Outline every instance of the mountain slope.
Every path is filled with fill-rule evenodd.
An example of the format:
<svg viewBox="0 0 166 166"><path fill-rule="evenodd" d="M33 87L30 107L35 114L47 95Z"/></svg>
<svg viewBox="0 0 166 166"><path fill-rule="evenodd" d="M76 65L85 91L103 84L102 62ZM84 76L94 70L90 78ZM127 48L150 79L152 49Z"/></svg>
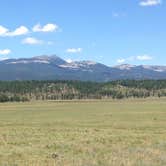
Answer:
<svg viewBox="0 0 166 166"><path fill-rule="evenodd" d="M10 59L0 61L0 80L74 80L91 81L95 81L102 82L114 80L125 79L166 79L166 66L146 66L140 65L140 66L124 64L119 66L109 67L105 65L91 61L77 61L69 63L55 55L51 56L44 55L42 56L38 56L30 58Z"/></svg>

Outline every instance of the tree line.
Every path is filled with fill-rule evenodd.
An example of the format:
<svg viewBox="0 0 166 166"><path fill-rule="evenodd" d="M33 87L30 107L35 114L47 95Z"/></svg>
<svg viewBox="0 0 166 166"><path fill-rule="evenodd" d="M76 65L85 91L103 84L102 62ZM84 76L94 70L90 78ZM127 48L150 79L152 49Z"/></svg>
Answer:
<svg viewBox="0 0 166 166"><path fill-rule="evenodd" d="M145 98L154 96L157 97L162 97L166 96L166 80L118 80L120 81L115 81L103 83L92 82L70 81L0 81L0 102L5 102L12 101L10 102L19 101L42 100L61 100L84 99L102 99L111 98L115 99L132 98Z"/></svg>

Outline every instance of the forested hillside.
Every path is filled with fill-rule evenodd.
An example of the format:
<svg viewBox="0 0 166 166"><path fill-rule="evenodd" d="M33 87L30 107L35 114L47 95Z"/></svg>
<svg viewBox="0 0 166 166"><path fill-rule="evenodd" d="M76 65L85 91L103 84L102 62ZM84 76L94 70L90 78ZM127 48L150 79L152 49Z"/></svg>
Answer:
<svg viewBox="0 0 166 166"><path fill-rule="evenodd" d="M115 99L132 98L145 98L153 96L157 97L161 97L166 96L166 80L144 80L140 81L132 80L124 80L120 81L116 81L104 83L87 82L73 81L10 81L0 81L0 102L15 101L19 101L42 100L62 100L83 99L104 99L111 98Z"/></svg>

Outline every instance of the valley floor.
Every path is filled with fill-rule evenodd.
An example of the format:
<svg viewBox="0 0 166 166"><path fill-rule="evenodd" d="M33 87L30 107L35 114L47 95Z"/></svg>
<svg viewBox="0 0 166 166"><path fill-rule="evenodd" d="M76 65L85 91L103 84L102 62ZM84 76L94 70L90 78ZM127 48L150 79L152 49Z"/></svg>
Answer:
<svg viewBox="0 0 166 166"><path fill-rule="evenodd" d="M163 99L149 99L113 101L87 101L81 102L77 101L65 102L56 102L52 101L19 103L6 103L0 104L0 165L7 166L63 166L166 166L166 101L164 97Z"/></svg>

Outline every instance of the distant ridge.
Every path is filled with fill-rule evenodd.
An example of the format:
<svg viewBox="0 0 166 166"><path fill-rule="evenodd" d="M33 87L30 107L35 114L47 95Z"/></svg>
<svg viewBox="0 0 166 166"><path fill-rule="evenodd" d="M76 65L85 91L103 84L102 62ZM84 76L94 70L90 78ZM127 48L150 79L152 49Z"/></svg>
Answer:
<svg viewBox="0 0 166 166"><path fill-rule="evenodd" d="M91 61L74 61L70 62L70 63L55 55L44 55L40 56L36 56L31 58L24 58L12 59L0 60L0 80L71 80L92 81L103 82L115 80L130 79L140 80L143 79L155 79L153 80L162 79L166 79L166 66L144 65L136 65L124 64L116 66L110 67L103 64Z"/></svg>

